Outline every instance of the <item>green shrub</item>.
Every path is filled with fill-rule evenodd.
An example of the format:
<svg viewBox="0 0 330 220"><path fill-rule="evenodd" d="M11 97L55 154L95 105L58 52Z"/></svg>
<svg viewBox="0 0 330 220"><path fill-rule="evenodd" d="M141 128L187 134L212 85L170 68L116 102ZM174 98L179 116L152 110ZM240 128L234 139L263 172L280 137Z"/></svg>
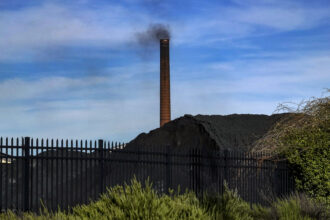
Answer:
<svg viewBox="0 0 330 220"><path fill-rule="evenodd" d="M232 191L228 189L227 185L225 183L225 189L222 195L210 194L204 194L202 198L202 204L203 208L207 211L212 219L221 220L252 220L251 211L249 204L241 199L236 191Z"/></svg>
<svg viewBox="0 0 330 220"><path fill-rule="evenodd" d="M280 105L277 110L282 110L293 113L278 123L273 129L269 131L267 135L258 142L257 147L260 150L267 149L288 160L292 169L296 184L296 189L302 192L306 192L312 197L324 202L326 202L330 205L329 196L330 198L330 96L323 98L316 98L300 103L296 109L289 108L287 105Z"/></svg>
<svg viewBox="0 0 330 220"><path fill-rule="evenodd" d="M0 219L9 220L17 219L32 220L49 220L100 219L114 219L118 220L145 219L171 219L176 220L187 219L192 220L196 219L207 220L287 220L321 220L330 219L329 206L315 201L302 194L294 194L289 197L276 200L272 202L270 207L265 207L258 205L254 205L250 209L250 205L239 197L236 191L231 191L227 187L222 195L208 194L204 194L199 200L194 193L186 191L185 193L181 194L171 191L170 195L159 195L152 189L152 185L147 181L144 187L134 178L130 185L118 186L109 189L99 200L86 205L76 206L70 213L66 213L60 210L54 213L44 210L40 216L34 213L24 213L16 214L10 211L0 214Z"/></svg>
<svg viewBox="0 0 330 220"><path fill-rule="evenodd" d="M130 185L120 186L113 187L96 202L86 205L78 206L73 209L73 215L84 218L93 219L101 219L107 216L107 219L181 219L208 219L207 213L199 206L199 201L193 193L187 192L181 195L177 194L165 195L159 195L152 189L152 185L147 181L144 188L136 179L133 179Z"/></svg>
<svg viewBox="0 0 330 220"><path fill-rule="evenodd" d="M308 197L304 194L299 193L295 193L285 198L278 199L273 202L270 207L266 208L262 208L258 210L258 207L254 206L252 212L254 219L258 219L281 220L325 220L330 219L329 208L326 204L318 202Z"/></svg>

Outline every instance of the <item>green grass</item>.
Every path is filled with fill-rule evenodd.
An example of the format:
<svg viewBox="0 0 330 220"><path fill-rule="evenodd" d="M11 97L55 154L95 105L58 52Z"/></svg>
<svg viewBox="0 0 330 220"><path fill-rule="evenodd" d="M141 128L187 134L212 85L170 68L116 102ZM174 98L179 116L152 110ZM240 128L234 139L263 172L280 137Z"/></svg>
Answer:
<svg viewBox="0 0 330 220"><path fill-rule="evenodd" d="M289 197L275 200L269 207L265 207L254 205L252 207L238 196L237 192L226 189L222 196L216 195L204 194L201 198L197 198L194 193L188 191L182 193L171 191L169 195L162 194L160 195L152 188L152 184L147 181L144 186L134 178L129 185L118 186L108 189L107 193L103 194L99 200L86 205L76 206L68 213L62 211L50 212L45 209L38 215L34 213L22 213L16 214L10 211L0 214L0 219L55 219L114 219L118 220L125 219L151 219L149 220L166 219L187 219L192 220L196 219L211 220L251 220L255 219L266 220L270 219L283 220L293 220L326 219L330 219L329 207L314 201L302 194L294 194Z"/></svg>

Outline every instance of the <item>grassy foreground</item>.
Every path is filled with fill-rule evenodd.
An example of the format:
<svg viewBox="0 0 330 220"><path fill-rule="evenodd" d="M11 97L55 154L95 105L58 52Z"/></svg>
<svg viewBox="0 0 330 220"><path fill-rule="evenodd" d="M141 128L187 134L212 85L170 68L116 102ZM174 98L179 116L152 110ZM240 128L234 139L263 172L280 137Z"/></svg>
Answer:
<svg viewBox="0 0 330 220"><path fill-rule="evenodd" d="M328 206L313 201L307 197L301 194L294 194L287 198L284 198L273 201L269 208L255 205L251 208L249 204L242 200L235 191L226 190L222 196L210 195L205 195L201 198L197 198L193 192L186 192L182 194L171 192L170 195L159 195L152 189L152 185L147 181L144 187L137 180L133 179L130 185L118 186L108 189L107 193L103 194L100 199L87 205L75 206L72 211L68 213L61 211L53 213L44 210L41 215L30 213L15 214L9 211L0 215L0 219L55 219L119 219L153 219L187 219L191 220L198 219L209 220L207 219L232 220L251 220L255 219L270 220L293 220L326 219L330 219L330 212Z"/></svg>

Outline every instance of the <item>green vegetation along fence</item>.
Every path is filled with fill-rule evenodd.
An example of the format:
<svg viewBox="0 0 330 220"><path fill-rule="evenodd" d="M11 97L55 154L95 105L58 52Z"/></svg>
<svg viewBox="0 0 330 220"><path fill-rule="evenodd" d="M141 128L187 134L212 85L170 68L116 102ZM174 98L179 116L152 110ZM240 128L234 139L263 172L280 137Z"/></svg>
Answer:
<svg viewBox="0 0 330 220"><path fill-rule="evenodd" d="M106 142L102 140L94 141L73 141L33 139L27 137L19 139L0 138L0 211L9 209L19 211L37 211L44 206L51 210L66 209L77 204L82 204L97 199L100 194L106 191L107 187L123 184L130 181L134 176L142 182L149 178L156 190L161 193L168 193L169 188L176 189L180 186L181 191L188 189L200 194L205 192L216 193L223 193L225 181L230 189L236 189L239 195L245 200L251 203L267 204L269 198L285 195L293 191L294 183L289 170L285 161L262 160L264 154L248 154L240 152L224 151L203 151L199 149L187 149L178 151L168 146L157 146L153 147L139 146L128 148L123 144Z"/></svg>

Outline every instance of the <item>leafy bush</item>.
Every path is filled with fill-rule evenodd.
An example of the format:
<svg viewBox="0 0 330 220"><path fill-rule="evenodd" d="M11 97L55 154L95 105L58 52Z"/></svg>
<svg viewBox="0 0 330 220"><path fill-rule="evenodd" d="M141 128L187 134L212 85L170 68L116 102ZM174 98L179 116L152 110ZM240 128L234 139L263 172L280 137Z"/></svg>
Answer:
<svg viewBox="0 0 330 220"><path fill-rule="evenodd" d="M187 192L181 195L177 194L165 195L159 195L152 189L152 185L147 181L144 188L136 179L132 179L131 185L119 186L109 189L107 193L103 195L99 201L90 204L75 207L73 211L73 215L83 218L94 219L102 219L105 215L109 219L185 219L209 219L206 213L199 205L199 201L193 193Z"/></svg>
<svg viewBox="0 0 330 220"><path fill-rule="evenodd" d="M259 142L257 146L259 150L263 150L267 149L287 159L291 166L295 180L297 190L308 193L311 196L319 200L325 201L329 203L330 191L330 96L323 98L316 98L300 103L296 109L294 110L287 105L280 105L277 110L283 110L292 113L281 121L263 138Z"/></svg>
<svg viewBox="0 0 330 220"><path fill-rule="evenodd" d="M214 194L204 194L201 200L201 204L203 207L212 218L218 220L252 220L251 211L249 204L241 199L236 191L232 191L228 189L227 185L225 183L225 188L224 192L221 196Z"/></svg>
<svg viewBox="0 0 330 220"><path fill-rule="evenodd" d="M330 218L329 209L327 205L323 203L317 202L303 194L299 193L295 193L285 198L278 199L272 202L270 207L266 208L259 206L253 206L251 213L254 219L263 220L263 219L272 220L296 220L294 219L301 220L325 220Z"/></svg>
<svg viewBox="0 0 330 220"><path fill-rule="evenodd" d="M259 205L254 205L250 209L250 205L241 199L238 195L236 191L232 191L226 188L225 192L221 195L204 194L201 198L197 198L194 193L188 191L180 195L178 191L175 195L172 190L170 195L159 195L152 189L152 185L147 181L144 187L134 178L130 185L118 186L109 189L98 201L85 205L77 206L69 213L58 211L54 213L49 212L45 209L42 215L38 215L33 213L24 213L16 214L10 211L0 214L0 219L9 220L16 219L33 220L31 219L44 220L55 220L92 219L114 219L118 220L143 219L178 219L225 220L273 220L302 220L308 220L310 219L321 220L330 218L329 207L321 203L315 201L302 194L294 194L287 198L274 200L270 207L263 207Z"/></svg>

